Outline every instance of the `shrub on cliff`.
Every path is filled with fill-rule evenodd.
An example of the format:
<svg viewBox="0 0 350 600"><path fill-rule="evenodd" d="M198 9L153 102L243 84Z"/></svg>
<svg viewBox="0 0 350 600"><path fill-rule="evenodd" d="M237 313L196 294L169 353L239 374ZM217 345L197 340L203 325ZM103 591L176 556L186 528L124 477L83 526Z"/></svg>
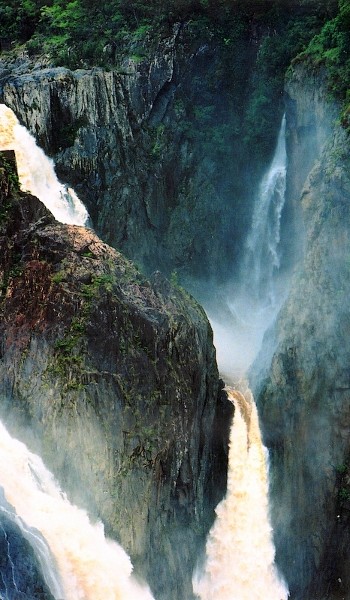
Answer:
<svg viewBox="0 0 350 600"><path fill-rule="evenodd" d="M350 0L339 0L339 10L337 15L331 20L326 22L321 31L315 35L305 50L297 56L294 62L304 62L313 68L326 67L329 78L329 90L331 95L336 99L342 102L341 122L344 127L350 130Z"/></svg>

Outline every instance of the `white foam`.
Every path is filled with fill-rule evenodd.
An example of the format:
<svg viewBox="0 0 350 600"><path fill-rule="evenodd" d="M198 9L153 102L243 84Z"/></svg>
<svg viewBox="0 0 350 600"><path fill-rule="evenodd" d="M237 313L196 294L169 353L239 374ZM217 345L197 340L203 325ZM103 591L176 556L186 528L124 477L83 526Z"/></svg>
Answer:
<svg viewBox="0 0 350 600"><path fill-rule="evenodd" d="M19 122L12 110L5 105L0 104L0 150L15 150L17 167L21 189L29 192L40 199L43 203L52 213L57 220L67 224L86 225L89 218L87 210L76 194L73 189L59 182L55 173L53 161L47 157L42 149L38 147L34 138Z"/></svg>

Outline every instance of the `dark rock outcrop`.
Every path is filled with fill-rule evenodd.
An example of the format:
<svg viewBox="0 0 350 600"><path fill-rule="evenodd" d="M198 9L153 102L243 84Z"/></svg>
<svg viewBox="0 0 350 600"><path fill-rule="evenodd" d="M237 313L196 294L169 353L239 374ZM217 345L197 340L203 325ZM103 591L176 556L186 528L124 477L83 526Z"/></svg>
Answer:
<svg viewBox="0 0 350 600"><path fill-rule="evenodd" d="M151 56L138 61L130 57L109 71L99 68L71 71L65 68L42 68L27 61L0 65L0 99L13 110L22 123L34 134L41 147L54 158L58 175L72 185L89 210L95 230L108 243L139 264L147 274L159 269L167 275L176 269L184 282L193 279L216 279L232 265L243 232L242 223L249 213L245 201L252 187L252 169L247 176L242 167L242 134L240 130L247 101L247 90L257 49L249 40L248 31L240 41L241 47L232 56L212 32L192 29L190 24L175 25L173 29L152 45ZM237 82L232 78L231 68L238 70L237 61L242 72Z"/></svg>
<svg viewBox="0 0 350 600"><path fill-rule="evenodd" d="M197 303L181 289L173 287L158 272L148 281L120 254L105 244L89 229L58 224L41 203L34 197L13 191L14 181L2 166L0 185L0 275L1 289L0 312L0 414L9 430L43 458L73 502L88 509L92 516L103 520L108 534L118 539L131 556L138 574L147 579L158 600L191 598L191 575L197 556L213 517L213 509L225 489L227 426L220 420L226 397L221 396L210 327L204 313Z"/></svg>
<svg viewBox="0 0 350 600"><path fill-rule="evenodd" d="M287 82L290 168L289 194L299 215L295 232L302 246L301 259L292 282L288 299L280 314L272 339L275 346L270 370L262 385L258 400L265 441L270 450L272 479L273 521L278 560L288 581L292 600L350 598L349 561L349 508L350 392L349 375L350 355L349 318L350 272L349 267L350 245L349 227L350 217L350 170L348 137L336 122L334 108L328 103L326 87L320 87L320 76L299 65Z"/></svg>

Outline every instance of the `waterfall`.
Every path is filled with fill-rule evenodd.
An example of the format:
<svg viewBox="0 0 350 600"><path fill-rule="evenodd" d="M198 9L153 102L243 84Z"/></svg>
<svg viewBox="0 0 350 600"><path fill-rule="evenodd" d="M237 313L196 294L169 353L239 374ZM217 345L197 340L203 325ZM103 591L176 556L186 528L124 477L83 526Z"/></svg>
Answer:
<svg viewBox="0 0 350 600"><path fill-rule="evenodd" d="M217 517L208 539L206 547L206 563L202 572L198 571L193 578L193 589L201 600L285 600L289 597L287 587L279 575L274 562L275 553L269 516L268 495L268 454L262 443L256 406L248 389L243 393L231 389L228 394L229 398L235 405L235 415L230 434L229 465L227 491L226 497L216 508Z"/></svg>
<svg viewBox="0 0 350 600"><path fill-rule="evenodd" d="M278 572L275 562L275 551L269 513L268 464L268 453L262 442L257 411L252 394L247 387L243 392L229 388L228 397L236 408L230 434L228 477L226 496L216 509L216 519L207 539L205 565L198 568L193 578L193 592L202 600L286 600L289 595L288 588ZM286 173L285 117L283 117L275 152L271 165L262 180L254 203L251 227L245 243L239 279L234 285L229 285L224 318L210 317L213 328L219 368L224 379L231 381L243 378L261 346L264 333L275 317L282 301L283 295L278 285L280 230L280 222L285 199Z"/></svg>
<svg viewBox="0 0 350 600"><path fill-rule="evenodd" d="M119 545L105 537L102 523L92 524L86 513L70 503L38 456L30 452L24 444L11 437L4 426L0 422L0 484L4 491L5 498L0 499L0 513L4 513L17 524L32 547L42 568L44 578L55 600L152 600L151 593L135 581L131 575L132 567L129 557ZM25 593L17 597L26 597ZM20 588L20 581L15 584Z"/></svg>
<svg viewBox="0 0 350 600"><path fill-rule="evenodd" d="M45 580L55 600L153 600L150 591L133 580L131 561L123 549L105 537L103 525L91 523L86 513L70 503L38 456L31 454L24 444L12 438L0 422L0 485L5 493L0 502L0 511L16 523L38 558ZM229 396L236 409L230 436L229 465L227 495L216 509L217 517L207 542L205 566L194 575L193 587L200 600L287 600L288 589L279 575L274 560L275 553L269 516L268 495L268 456L261 440L256 407L250 394L230 390ZM283 120L274 158L266 175L262 180L254 206L251 230L247 238L241 272L241 282L235 286L234 295L226 302L233 320L232 338L237 350L231 348L229 364L224 363L227 349L220 355L220 324L211 319L218 348L219 366L224 377L245 373L261 343L263 334L279 306L279 293L276 287L276 276L279 266L280 221L285 193L286 154L285 149L285 120ZM15 150L20 186L39 198L58 220L64 223L85 225L88 218L85 208L72 190L57 180L53 163L36 144L34 139L6 106L0 104L0 148Z"/></svg>
<svg viewBox="0 0 350 600"><path fill-rule="evenodd" d="M15 150L17 167L21 189L29 192L40 199L58 221L68 224L86 225L89 218L86 208L76 195L73 189L59 182L55 173L54 164L37 145L33 136L28 132L26 128L20 125L17 118L11 109L0 103L0 150Z"/></svg>
<svg viewBox="0 0 350 600"><path fill-rule="evenodd" d="M26 524L16 512L13 506L7 502L3 488L0 488L0 521L2 517L13 523L17 526L19 532L29 543L40 566L42 576L49 589L55 598L63 599L64 593L57 567L48 545L46 541L38 530L28 526ZM12 564L12 584L19 596L21 592L21 574L18 575L16 571L16 564L12 562L11 554L11 550L9 547L8 552L9 559ZM1 567L0 573L2 582L6 581ZM3 535L7 536L5 529L1 523L0 525Z"/></svg>
<svg viewBox="0 0 350 600"><path fill-rule="evenodd" d="M280 265L279 247L280 239L280 221L285 199L286 181L286 147L285 138L286 120L284 115L281 125L274 157L270 167L260 183L258 195L254 206L251 229L247 239L243 264L243 283L260 303L265 306L274 305L276 301L275 294L275 275Z"/></svg>
<svg viewBox="0 0 350 600"><path fill-rule="evenodd" d="M273 159L259 186L254 202L251 226L243 250L243 254L238 277L233 285L230 281L222 294L226 312L224 319L220 319L208 309L208 314L214 330L214 341L217 348L218 361L224 378L228 381L244 376L254 359L261 346L264 333L273 321L285 296L286 285L279 271L280 263L280 223L285 200L286 180L286 164L287 160L285 138L286 120L283 116Z"/></svg>

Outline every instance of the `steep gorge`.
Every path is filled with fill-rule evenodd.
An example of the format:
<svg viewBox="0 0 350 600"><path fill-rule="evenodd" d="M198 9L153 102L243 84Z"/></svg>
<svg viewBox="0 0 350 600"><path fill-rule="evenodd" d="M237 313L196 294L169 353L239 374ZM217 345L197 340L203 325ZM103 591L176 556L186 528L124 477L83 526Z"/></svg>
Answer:
<svg viewBox="0 0 350 600"><path fill-rule="evenodd" d="M107 522L112 535L120 538L140 571L157 591L157 598L190 598L190 576L198 546L202 544L214 506L224 491L227 431L222 424L229 411L218 391L218 380L208 329L200 309L157 273L148 284L131 265L87 231L82 238L77 229L55 225L32 199L27 208L35 206L11 252L5 244L6 267L4 281L7 350L2 359L3 395L2 413L9 423L21 422L21 434L34 448L44 454L73 497ZM282 218L284 268L298 263L286 304L263 342L263 349L252 370L264 437L271 454L272 514L278 563L288 582L292 600L349 598L348 558L350 485L349 458L349 257L348 213L350 188L347 133L336 122L339 109L328 98L326 70L295 65L287 82L285 98L287 118L287 203ZM159 44L159 54L139 64L131 60L115 71L41 68L25 60L3 65L1 95L57 162L59 173L77 187L104 239L136 259L146 271L178 269L183 277L221 278L244 236L244 211L235 205L239 194L229 197L236 176L243 188L250 176L236 160L227 179L219 184L217 165L210 154L200 160L179 124L189 127L182 102L196 75L212 75L222 58L213 44L183 43L187 28L177 28ZM244 74L249 81L256 52L250 39L245 48L250 58ZM195 80L191 94L204 90ZM175 117L177 127L169 132L168 125ZM31 218L44 220L33 229ZM206 123L202 112L196 125ZM107 350L105 331L111 332ZM204 79L204 86L213 84L213 79ZM124 281L120 300L119 278ZM40 323L51 325L37 332ZM118 255L117 280L114 265ZM240 106L237 119L245 112ZM14 235L16 227L5 232Z"/></svg>

